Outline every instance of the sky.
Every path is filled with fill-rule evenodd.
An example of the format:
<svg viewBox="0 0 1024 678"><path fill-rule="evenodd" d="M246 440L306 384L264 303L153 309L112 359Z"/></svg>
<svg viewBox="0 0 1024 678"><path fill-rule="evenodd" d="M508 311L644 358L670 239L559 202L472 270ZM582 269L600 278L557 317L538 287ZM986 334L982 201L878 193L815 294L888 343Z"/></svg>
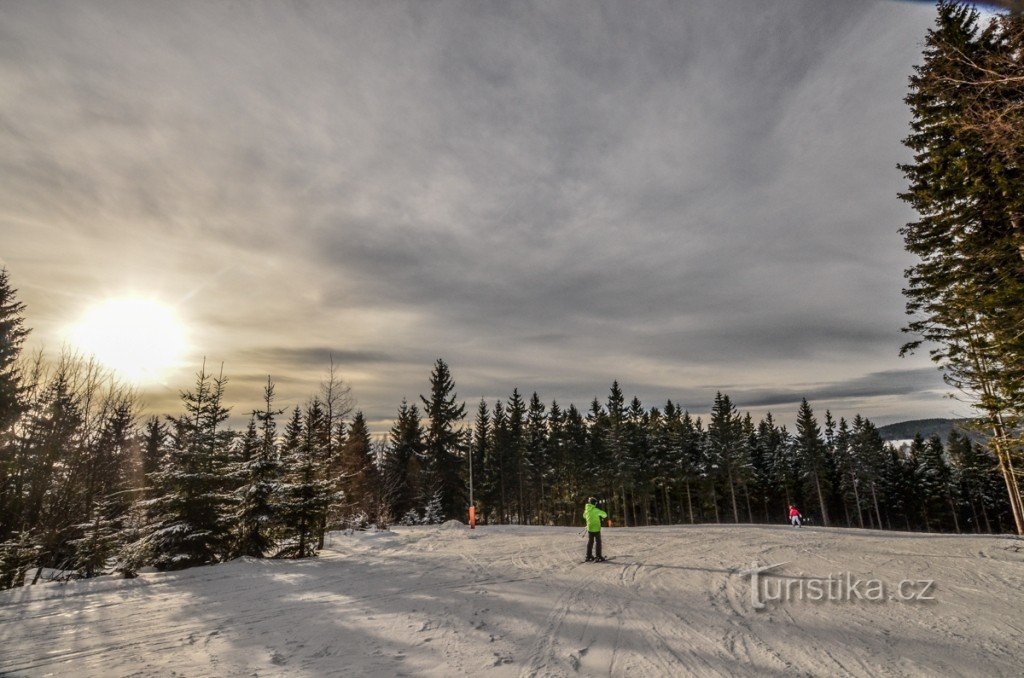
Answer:
<svg viewBox="0 0 1024 678"><path fill-rule="evenodd" d="M31 347L58 352L81 315L104 300L140 295L172 306L188 336L188 349L159 380L139 385L149 411L171 413L200 364L223 365L236 418L255 407L269 373L284 407L314 395L331 361L376 430L386 430L401 400L425 394L434 359L445 358L468 409L519 390L585 408L615 380L650 407L670 399L703 413L721 389L743 410L791 421L803 396L818 410L849 417L858 412L881 424L910 418L966 416L926 355L899 358L905 324L902 271L912 263L898 230L915 216L898 198L910 113L902 100L935 10L929 3L732 0L581 2L78 2L0 2L0 258L25 304Z"/></svg>

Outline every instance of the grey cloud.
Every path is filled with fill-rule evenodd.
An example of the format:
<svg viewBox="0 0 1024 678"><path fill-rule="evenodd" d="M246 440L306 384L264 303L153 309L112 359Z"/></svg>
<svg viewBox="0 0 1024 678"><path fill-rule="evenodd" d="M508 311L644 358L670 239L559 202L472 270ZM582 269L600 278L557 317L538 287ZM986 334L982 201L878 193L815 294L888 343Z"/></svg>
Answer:
<svg viewBox="0 0 1024 678"><path fill-rule="evenodd" d="M883 396L897 396L918 395L942 390L943 383L937 369L890 370L871 373L855 379L827 383L809 384L804 389L768 390L749 391L741 388L730 394L733 400L741 407L762 408L776 405L799 403L804 397L812 404L817 401L832 402L847 399Z"/></svg>
<svg viewBox="0 0 1024 678"><path fill-rule="evenodd" d="M338 366L373 363L390 363L398 361L396 357L385 352L357 350L349 350L326 347L297 347L273 346L267 347L245 349L238 352L236 357L248 363L263 363L275 366L326 369L332 362Z"/></svg>
<svg viewBox="0 0 1024 678"><path fill-rule="evenodd" d="M487 380L537 377L534 387L562 400L604 393L609 374L646 386L652 398L671 397L670 388L649 378L650 363L706 381L709 373L767 401L854 362L866 374L891 364L900 343L902 269L909 263L896 231L911 215L896 199L908 114L901 100L933 8L907 4L698 0L694 2L324 3L15 3L0 4L0 76L8 94L0 104L0 217L6 260L24 287L42 333L54 334L79 301L57 301L30 285L79 290L84 298L125 288L154 288L179 302L197 326L197 351L213 352L244 374L294 372L293 392L314 391L331 346L354 380L370 418L389 417L402 394L421 388L434 356L447 357L459 381L476 394L506 389ZM707 389L689 381L678 392L701 402ZM922 410L936 398L912 392Z"/></svg>

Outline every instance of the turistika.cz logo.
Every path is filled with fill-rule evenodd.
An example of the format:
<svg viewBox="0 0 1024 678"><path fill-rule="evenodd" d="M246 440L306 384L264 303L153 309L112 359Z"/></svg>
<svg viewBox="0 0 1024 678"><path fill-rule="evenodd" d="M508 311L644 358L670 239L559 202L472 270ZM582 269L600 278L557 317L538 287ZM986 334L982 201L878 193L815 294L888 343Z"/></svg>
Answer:
<svg viewBox="0 0 1024 678"><path fill-rule="evenodd" d="M862 579L848 572L832 574L825 578L785 575L773 572L787 563L779 563L771 565L758 565L755 561L750 568L740 571L740 576L749 576L751 581L751 600L754 610L762 610L773 604L798 602L831 603L846 603L862 601L874 603L888 602L911 603L934 601L935 580L902 580L893 586L880 579Z"/></svg>

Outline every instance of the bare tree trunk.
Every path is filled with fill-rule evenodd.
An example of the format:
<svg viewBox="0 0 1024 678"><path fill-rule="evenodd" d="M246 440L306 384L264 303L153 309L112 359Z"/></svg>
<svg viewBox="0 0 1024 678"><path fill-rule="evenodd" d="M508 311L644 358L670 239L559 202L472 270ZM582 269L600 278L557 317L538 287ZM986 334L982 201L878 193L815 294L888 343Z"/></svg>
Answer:
<svg viewBox="0 0 1024 678"><path fill-rule="evenodd" d="M961 530L957 513L958 513L952 495L949 493L947 493L947 497L950 505L955 527L957 534L962 534Z"/></svg>
<svg viewBox="0 0 1024 678"><path fill-rule="evenodd" d="M875 483L872 480L871 485L871 491L874 508L878 526L878 529L882 529L883 524L880 513L877 499Z"/></svg>
<svg viewBox="0 0 1024 678"><path fill-rule="evenodd" d="M626 492L624 486L620 486L621 497L622 513L622 522L623 526L629 526L627 511L627 503Z"/></svg>
<svg viewBox="0 0 1024 678"><path fill-rule="evenodd" d="M858 483L854 473L851 470L852 481L857 509L858 519L860 528L864 528L864 523L863 514L861 506L861 502L859 496Z"/></svg>
<svg viewBox="0 0 1024 678"><path fill-rule="evenodd" d="M690 485L689 480L686 480L685 484L687 500L688 507L689 519L690 524L694 524L694 519L693 508Z"/></svg>
<svg viewBox="0 0 1024 678"><path fill-rule="evenodd" d="M814 479L820 507L822 514L823 526L828 527L829 525L829 520L826 506L820 483L819 477L817 471L814 474Z"/></svg>
<svg viewBox="0 0 1024 678"><path fill-rule="evenodd" d="M731 499L734 516L734 523L738 523L738 511L736 498L735 487L732 474L732 470L729 468L728 475Z"/></svg>
<svg viewBox="0 0 1024 678"><path fill-rule="evenodd" d="M1018 535L1024 535L1024 511L1020 491L1009 453L1005 446L1006 436L1005 428L1000 418L993 425L993 441L1000 470L1007 488L1008 496Z"/></svg>

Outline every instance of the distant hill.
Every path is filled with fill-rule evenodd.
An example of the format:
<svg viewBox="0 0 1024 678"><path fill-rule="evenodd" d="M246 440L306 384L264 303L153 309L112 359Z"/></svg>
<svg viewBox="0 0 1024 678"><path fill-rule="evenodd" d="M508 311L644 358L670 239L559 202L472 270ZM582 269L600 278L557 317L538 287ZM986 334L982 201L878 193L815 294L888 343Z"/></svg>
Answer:
<svg viewBox="0 0 1024 678"><path fill-rule="evenodd" d="M964 430L963 425L969 423L970 419L950 419L936 418L901 422L879 427L878 430L884 440L888 441L912 439L918 433L927 438L935 434L939 435L944 443L947 439L950 431L956 427L960 433L966 434L973 440L980 441L981 437L976 432Z"/></svg>

